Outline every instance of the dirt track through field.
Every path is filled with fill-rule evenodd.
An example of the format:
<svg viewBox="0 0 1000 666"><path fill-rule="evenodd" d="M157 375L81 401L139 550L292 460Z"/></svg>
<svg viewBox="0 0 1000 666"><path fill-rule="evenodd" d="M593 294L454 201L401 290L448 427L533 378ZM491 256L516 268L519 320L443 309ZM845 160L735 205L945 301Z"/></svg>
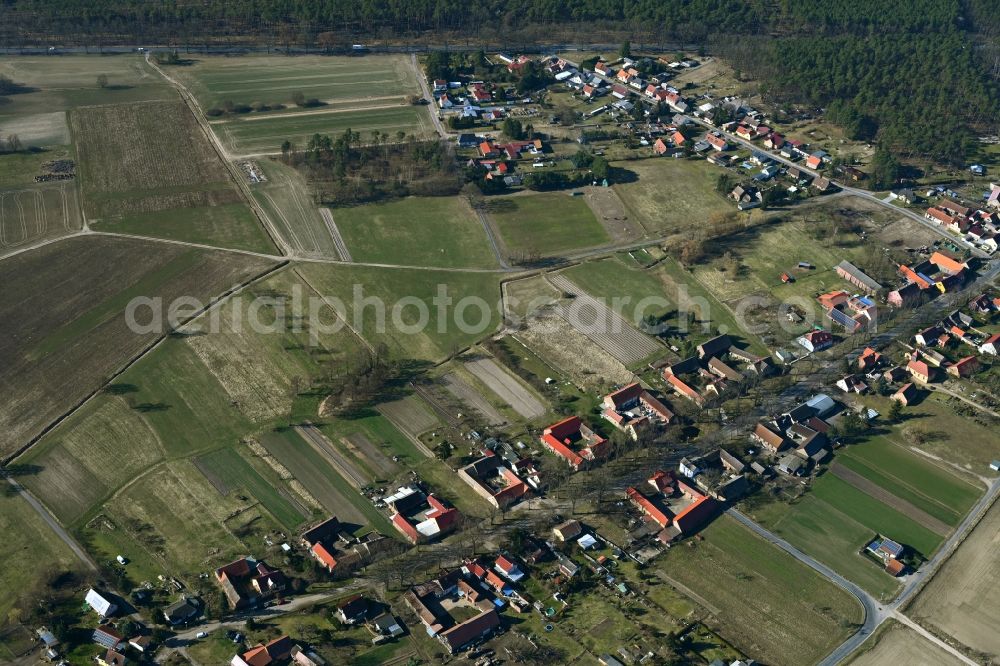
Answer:
<svg viewBox="0 0 1000 666"><path fill-rule="evenodd" d="M546 410L543 404L538 400L511 375L490 358L466 362L465 367L499 397L513 408L518 414L527 419L534 419L544 414Z"/></svg>
<svg viewBox="0 0 1000 666"><path fill-rule="evenodd" d="M905 515L943 537L951 533L951 527L905 500L891 493L859 474L837 463L831 465L830 470L834 475L863 492Z"/></svg>
<svg viewBox="0 0 1000 666"><path fill-rule="evenodd" d="M493 425L504 424L506 420L484 397L455 374L451 373L442 378L446 389L459 400L476 410L486 419L488 424Z"/></svg>
<svg viewBox="0 0 1000 666"><path fill-rule="evenodd" d="M346 458L326 436L317 427L310 425L294 427L302 437L306 441L325 459L331 464L338 473L354 487L358 489L370 483L371 479L350 460Z"/></svg>
<svg viewBox="0 0 1000 666"><path fill-rule="evenodd" d="M625 365L630 365L650 356L662 348L655 341L633 327L630 323L600 301L589 295L564 275L557 274L546 276L550 283L563 292L574 296L573 302L567 306L560 306L557 312L575 329L589 338Z"/></svg>
<svg viewBox="0 0 1000 666"><path fill-rule="evenodd" d="M345 241L336 224L329 208L324 207L319 209L322 218L333 240L340 259L346 262L352 262L353 260Z"/></svg>

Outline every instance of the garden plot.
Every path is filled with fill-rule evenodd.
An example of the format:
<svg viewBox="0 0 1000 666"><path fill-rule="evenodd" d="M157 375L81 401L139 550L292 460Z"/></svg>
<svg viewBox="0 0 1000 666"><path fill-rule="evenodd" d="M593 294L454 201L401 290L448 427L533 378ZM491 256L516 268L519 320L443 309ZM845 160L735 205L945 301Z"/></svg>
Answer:
<svg viewBox="0 0 1000 666"><path fill-rule="evenodd" d="M633 374L617 359L606 352L589 338L576 330L562 317L551 311L544 311L534 316L526 328L516 333L515 338L544 359L552 366L565 372L584 388L591 389L627 383L633 379Z"/></svg>
<svg viewBox="0 0 1000 666"><path fill-rule="evenodd" d="M512 407L519 415L529 420L542 416L547 410L541 402L511 374L491 359L479 359L465 363L466 369L482 382L502 400Z"/></svg>
<svg viewBox="0 0 1000 666"><path fill-rule="evenodd" d="M398 428L410 437L416 439L421 434L441 424L439 419L419 397L409 396L401 399L379 405L378 410Z"/></svg>
<svg viewBox="0 0 1000 666"><path fill-rule="evenodd" d="M400 467L388 457L362 432L356 432L343 438L342 441L351 454L373 471L379 479L391 479L400 471Z"/></svg>
<svg viewBox="0 0 1000 666"><path fill-rule="evenodd" d="M446 389L460 401L477 410L489 425L494 425L504 424L507 420L480 394L454 373L443 376L443 383Z"/></svg>
<svg viewBox="0 0 1000 666"><path fill-rule="evenodd" d="M636 329L627 321L600 301L583 291L563 275L553 275L548 278L554 286L565 293L574 296L571 305L560 305L558 311L575 329L585 335L626 366L639 362L663 348L650 338Z"/></svg>

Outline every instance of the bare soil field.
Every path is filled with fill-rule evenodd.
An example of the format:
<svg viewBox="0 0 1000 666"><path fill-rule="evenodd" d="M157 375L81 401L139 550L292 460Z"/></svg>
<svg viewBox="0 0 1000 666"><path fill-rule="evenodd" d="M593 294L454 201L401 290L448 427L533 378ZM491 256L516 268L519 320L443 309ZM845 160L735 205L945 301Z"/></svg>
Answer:
<svg viewBox="0 0 1000 666"><path fill-rule="evenodd" d="M413 439L441 423L433 411L418 397L412 395L401 399L379 405L378 410L398 428Z"/></svg>
<svg viewBox="0 0 1000 666"><path fill-rule="evenodd" d="M585 389L603 388L608 385L622 384L631 380L633 375L621 362L609 354L589 338L576 330L563 317L552 311L537 314L525 329L517 332L514 337L555 367L563 370Z"/></svg>
<svg viewBox="0 0 1000 666"><path fill-rule="evenodd" d="M570 303L559 304L558 311L575 329L585 335L622 363L628 365L633 364L652 355L663 348L652 339L641 332L603 302L591 296L566 277L558 274L548 276L549 281L559 290L574 297Z"/></svg>
<svg viewBox="0 0 1000 666"><path fill-rule="evenodd" d="M947 536L951 531L950 526L907 501L889 492L860 474L839 464L835 463L830 468L831 473L860 490L921 524L942 536Z"/></svg>
<svg viewBox="0 0 1000 666"><path fill-rule="evenodd" d="M990 658L981 660L990 663L1000 663L1000 600L1000 556L1000 504L995 503L979 524L926 586L907 611L910 616L929 629L948 635L972 649Z"/></svg>
<svg viewBox="0 0 1000 666"><path fill-rule="evenodd" d="M316 427L307 425L294 427L300 436L347 481L355 488L359 489L372 481L371 477L357 465L355 461L342 453L332 441Z"/></svg>
<svg viewBox="0 0 1000 666"><path fill-rule="evenodd" d="M603 225L614 242L621 243L635 240L640 238L645 234L642 226L628 215L627 209L613 188L592 186L585 188L584 199L599 222Z"/></svg>
<svg viewBox="0 0 1000 666"><path fill-rule="evenodd" d="M157 336L153 333L133 333L126 324L125 309L134 296L162 297L165 305L182 294L204 301L267 267L266 262L227 253L206 252L130 239L81 236L0 261L0 320L4 321L5 335L0 338L0 390L0 455L10 454L98 386Z"/></svg>
<svg viewBox="0 0 1000 666"><path fill-rule="evenodd" d="M473 408L481 414L490 425L504 424L507 420L480 394L454 373L443 376L443 384L450 393L462 402Z"/></svg>
<svg viewBox="0 0 1000 666"><path fill-rule="evenodd" d="M482 382L500 398L509 405L520 415L526 419L533 419L541 416L547 411L543 404L511 374L491 359L478 359L465 363L466 369Z"/></svg>
<svg viewBox="0 0 1000 666"><path fill-rule="evenodd" d="M75 186L67 183L58 183L0 192L0 257L26 245L50 238L54 238L78 231L82 228L82 224Z"/></svg>
<svg viewBox="0 0 1000 666"><path fill-rule="evenodd" d="M960 666L962 662L912 629L891 619L885 631L877 636L875 644L849 662L853 666L881 666L887 664L901 664L947 666Z"/></svg>
<svg viewBox="0 0 1000 666"><path fill-rule="evenodd" d="M352 454L368 466L381 479L391 479L400 471L400 467L388 457L362 432L355 432L341 440Z"/></svg>

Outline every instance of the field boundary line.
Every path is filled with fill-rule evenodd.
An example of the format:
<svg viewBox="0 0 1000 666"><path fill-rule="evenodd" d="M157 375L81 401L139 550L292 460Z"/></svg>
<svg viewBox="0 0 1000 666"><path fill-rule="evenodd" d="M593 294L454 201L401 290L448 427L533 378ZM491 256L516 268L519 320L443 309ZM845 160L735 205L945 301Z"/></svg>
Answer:
<svg viewBox="0 0 1000 666"><path fill-rule="evenodd" d="M97 396L102 394L104 389L162 344L173 333L182 329L209 312L221 306L233 296L237 295L249 287L276 274L289 265L288 259L273 266L224 291L183 321L178 323L178 326L160 335L113 373L94 390L68 409L64 414L55 419L30 438L26 443L0 461L0 465L6 466L24 454L45 436L54 430Z"/></svg>
<svg viewBox="0 0 1000 666"><path fill-rule="evenodd" d="M911 503L889 491L858 473L835 461L829 469L834 476L881 503L911 519L942 537L946 537L952 532L952 527Z"/></svg>
<svg viewBox="0 0 1000 666"><path fill-rule="evenodd" d="M235 167L227 150L208 123L198 102L182 83L165 73L150 57L150 52L146 51L145 58L146 62L177 90L181 98L199 126L228 172L232 181L241 193L245 203L253 212L258 221L265 230L274 246L285 256L291 255L290 248L286 246L270 220L252 195L240 171Z"/></svg>

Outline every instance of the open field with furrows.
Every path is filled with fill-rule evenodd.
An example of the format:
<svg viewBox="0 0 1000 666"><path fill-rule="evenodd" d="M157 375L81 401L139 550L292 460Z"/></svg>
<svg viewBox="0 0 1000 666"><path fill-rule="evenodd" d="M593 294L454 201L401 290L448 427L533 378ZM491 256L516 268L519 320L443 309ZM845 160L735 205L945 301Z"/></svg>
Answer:
<svg viewBox="0 0 1000 666"><path fill-rule="evenodd" d="M485 419L486 423L492 425L504 424L506 420L502 414L480 393L457 373L449 373L440 380L448 392L462 403L470 407L478 413L479 418Z"/></svg>
<svg viewBox="0 0 1000 666"><path fill-rule="evenodd" d="M701 159L686 160L663 158L652 158L644 160L618 163L612 165L635 173L636 177L633 181L614 184L613 188L617 191L630 217L641 224L648 233L656 235L672 234L697 229L714 213L722 213L734 210L736 206L715 190L718 177L725 171Z"/></svg>
<svg viewBox="0 0 1000 666"><path fill-rule="evenodd" d="M289 499L290 495L273 486L258 473L251 464L234 449L224 448L202 455L194 460L195 465L220 493L225 496L238 489L244 490L259 500L261 504L278 522L289 530L293 530L306 519L307 515Z"/></svg>
<svg viewBox="0 0 1000 666"><path fill-rule="evenodd" d="M886 664L933 664L937 666L959 666L964 663L914 630L894 620L889 620L871 640L873 644L864 646L863 650L847 663L853 666L880 666Z"/></svg>
<svg viewBox="0 0 1000 666"><path fill-rule="evenodd" d="M550 311L537 313L523 330L517 332L514 337L541 357L545 361L567 373L576 384L588 390L627 383L634 375L620 362L587 337L575 329L562 317Z"/></svg>
<svg viewBox="0 0 1000 666"><path fill-rule="evenodd" d="M509 254L516 259L558 255L575 250L603 245L610 242L610 237L587 204L583 197L573 197L565 192L549 193L531 193L523 195L491 198L486 205L486 211Z"/></svg>
<svg viewBox="0 0 1000 666"><path fill-rule="evenodd" d="M440 421L429 405L422 399L414 394L404 398L390 402L383 403L378 406L378 411L399 429L413 438L440 424Z"/></svg>
<svg viewBox="0 0 1000 666"><path fill-rule="evenodd" d="M983 492L982 487L960 477L948 467L917 455L908 449L886 438L876 437L857 445L845 448L838 454L836 462L929 514L934 518L952 526L957 525Z"/></svg>
<svg viewBox="0 0 1000 666"><path fill-rule="evenodd" d="M203 301L268 268L265 262L238 256L149 243L138 239L88 237L72 239L4 260L0 266L0 282L6 287L0 295L0 315L7 324L6 334L0 341L0 365L5 369L0 378L0 394L6 396L0 409L0 451L10 453L101 384L103 380L158 336L156 332L132 332L126 323L125 308L134 297L162 297L164 308L180 295L192 296ZM153 314L146 308L136 313L137 323L150 324Z"/></svg>
<svg viewBox="0 0 1000 666"><path fill-rule="evenodd" d="M715 607L715 624L721 636L747 654L768 663L793 665L816 662L847 637L861 620L861 609L854 598L787 554L761 539L727 516L721 516L702 532L704 541L693 541L671 549L655 563L657 568L686 587Z"/></svg>
<svg viewBox="0 0 1000 666"><path fill-rule="evenodd" d="M308 265L297 269L317 291L333 302L340 301L349 324L372 344L385 343L393 354L421 362L439 360L457 352L496 330L500 322L499 310L499 277L488 273L470 273L350 266ZM440 308L432 301L440 292L453 299L453 305Z"/></svg>
<svg viewBox="0 0 1000 666"><path fill-rule="evenodd" d="M44 122L44 115L60 112L82 106L105 104L119 104L137 101L177 99L174 89L137 55L100 56L96 55L60 55L57 56L0 57L0 73L26 88L25 92L9 96L8 101L0 110L0 127L15 118L34 123ZM108 85L102 89L97 82L97 77L102 74L108 76Z"/></svg>
<svg viewBox="0 0 1000 666"><path fill-rule="evenodd" d="M994 504L983 519L932 579L907 610L913 618L936 633L947 634L970 648L989 657L995 663L1000 657L1000 634L995 630L1000 624L1000 589L997 584L1000 574L1000 558L996 557L1000 549L1000 504Z"/></svg>
<svg viewBox="0 0 1000 666"><path fill-rule="evenodd" d="M17 461L36 471L22 480L65 523L71 523L93 511L102 500L158 461L193 454L227 444L234 445L252 427L229 402L221 386L193 352L180 340L171 339L134 366L104 393L90 402L42 440Z"/></svg>
<svg viewBox="0 0 1000 666"><path fill-rule="evenodd" d="M79 231L82 227L75 186L67 182L14 190L0 191L0 256L29 244Z"/></svg>
<svg viewBox="0 0 1000 666"><path fill-rule="evenodd" d="M340 258L334 239L311 195L305 180L297 171L274 160L262 160L257 163L267 178L267 182L251 185L251 192L285 243L296 252L304 256L334 258Z"/></svg>
<svg viewBox="0 0 1000 666"><path fill-rule="evenodd" d="M286 429L279 432L268 432L260 438L261 444L321 503L330 514L335 515L343 521L362 527L366 525L390 536L396 533L386 517L366 498L357 491L312 447L294 430Z"/></svg>
<svg viewBox="0 0 1000 666"><path fill-rule="evenodd" d="M388 95L400 102L406 95L420 91L415 73L406 56L367 55L362 57L326 56L300 56L293 59L281 55L267 56L253 56L236 57L199 57L187 66L170 68L170 74L180 79L196 97L203 108L222 107L225 101L248 105L258 102L269 105L284 104L295 110L292 100L294 92L300 92L307 98L314 98L324 102L348 101L360 104L366 100L385 100Z"/></svg>
<svg viewBox="0 0 1000 666"><path fill-rule="evenodd" d="M496 260L480 222L466 200L460 197L410 197L400 200L331 210L354 261L439 267L496 268Z"/></svg>
<svg viewBox="0 0 1000 666"><path fill-rule="evenodd" d="M79 161L78 168L84 194L84 209L88 218L98 220L97 228L139 235L147 235L266 252L274 249L263 228L244 202L229 173L186 105L180 102L158 102L82 108L71 113L71 123Z"/></svg>
<svg viewBox="0 0 1000 666"><path fill-rule="evenodd" d="M596 298L584 291L567 277L561 274L549 275L549 281L563 293L572 296L572 300L559 306L559 312L577 331L581 332L622 363L628 365L632 365L663 350L662 346L635 328L632 321L625 319L602 299Z"/></svg>
<svg viewBox="0 0 1000 666"><path fill-rule="evenodd" d="M380 413L375 412L371 414L335 419L319 424L319 428L335 443L342 444L345 451L354 457L356 463L370 472L373 478L390 479L394 468L411 468L426 459L425 454L415 446L411 439ZM399 461L393 462L393 457L397 457Z"/></svg>
<svg viewBox="0 0 1000 666"><path fill-rule="evenodd" d="M540 417L548 411L542 402L512 374L492 359L485 358L468 361L464 366L473 376L522 417L529 420Z"/></svg>
<svg viewBox="0 0 1000 666"><path fill-rule="evenodd" d="M363 144L371 141L371 133L377 131L390 136L395 142L398 131L419 138L431 137L434 132L428 109L422 106L392 104L373 108L346 108L321 109L312 111L241 117L236 119L213 122L210 126L226 147L228 152L237 155L279 154L282 143L287 140L302 148L311 136L317 133L333 136L341 135L348 129L360 133Z"/></svg>
<svg viewBox="0 0 1000 666"><path fill-rule="evenodd" d="M0 568L0 588L5 592L0 597L0 617L4 618L0 627L6 623L8 612L21 595L32 595L37 585L41 584L47 576L76 569L81 565L76 557L23 498L8 493L6 480L0 494L0 529L5 537L0 542L0 560L7 564ZM0 657L5 656L0 648Z"/></svg>
<svg viewBox="0 0 1000 666"><path fill-rule="evenodd" d="M363 344L347 327L337 325L336 314L320 301L310 303L311 291L293 271L283 271L252 287L223 306L215 319L207 318L192 325L210 333L188 335L186 342L224 389L224 395L237 411L254 423L264 423L289 413L296 398L291 389L296 382L300 392L308 392L312 378L317 378L357 356ZM302 312L296 312L296 302L302 305Z"/></svg>

